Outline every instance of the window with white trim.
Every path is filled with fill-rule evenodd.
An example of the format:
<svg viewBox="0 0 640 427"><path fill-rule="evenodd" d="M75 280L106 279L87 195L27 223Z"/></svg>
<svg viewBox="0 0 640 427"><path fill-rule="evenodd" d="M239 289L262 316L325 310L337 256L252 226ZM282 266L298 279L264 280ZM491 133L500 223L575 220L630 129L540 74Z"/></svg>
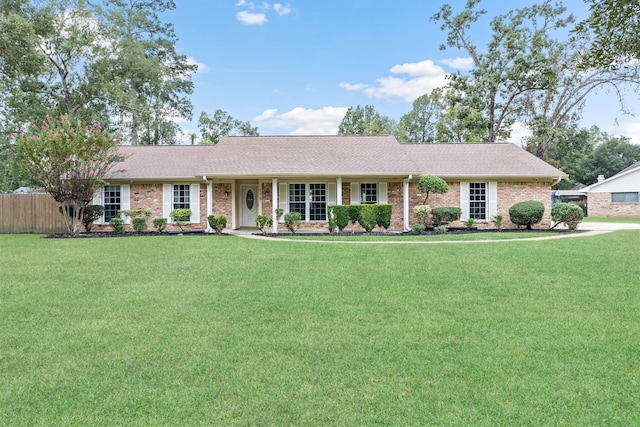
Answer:
<svg viewBox="0 0 640 427"><path fill-rule="evenodd" d="M173 209L190 209L191 202L190 201L190 184L173 184L173 201L172 203Z"/></svg>
<svg viewBox="0 0 640 427"><path fill-rule="evenodd" d="M477 183L471 182L469 185L469 218L480 220L487 220L487 187L486 183Z"/></svg>
<svg viewBox="0 0 640 427"><path fill-rule="evenodd" d="M122 208L121 204L122 200L121 185L105 185L103 191L104 220L107 224L111 219L119 217L118 213Z"/></svg>
<svg viewBox="0 0 640 427"><path fill-rule="evenodd" d="M325 183L290 183L288 186L288 212L300 212L303 221L326 221L327 197L327 189Z"/></svg>
<svg viewBox="0 0 640 427"><path fill-rule="evenodd" d="M374 204L378 203L378 183L360 183L360 204Z"/></svg>
<svg viewBox="0 0 640 427"><path fill-rule="evenodd" d="M638 203L639 199L638 192L617 192L615 193L611 193L611 203Z"/></svg>

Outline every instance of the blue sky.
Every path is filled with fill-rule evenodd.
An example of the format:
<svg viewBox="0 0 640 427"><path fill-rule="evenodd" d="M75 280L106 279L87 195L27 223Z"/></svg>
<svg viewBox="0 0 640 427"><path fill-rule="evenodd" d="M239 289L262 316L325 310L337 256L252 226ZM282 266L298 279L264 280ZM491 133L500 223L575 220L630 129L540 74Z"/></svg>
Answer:
<svg viewBox="0 0 640 427"><path fill-rule="evenodd" d="M162 19L175 25L178 51L199 65L199 72L194 75L193 122L181 124L186 133L197 132L197 119L202 111L211 114L220 108L238 120L249 121L259 128L260 135L335 134L347 107L373 104L377 111L397 120L410 110L415 98L444 83L444 74L466 69L468 61L463 52L438 50L446 35L429 19L444 3L427 0L358 0L294 0L290 2L268 2L241 0L177 0L176 9L165 14ZM613 97L602 92L588 100L582 124L586 126L596 125L609 133L631 137L640 132L640 125L634 117L621 115ZM485 0L480 5L489 12L473 31L480 47L489 39L489 18L516 8L529 6L532 2L520 0L505 1ZM564 1L564 5L579 18L586 17L587 7L581 0ZM450 0L454 11L462 10L467 0ZM518 142L523 133L516 128L510 141ZM630 106L638 104L638 97L630 93L628 99Z"/></svg>

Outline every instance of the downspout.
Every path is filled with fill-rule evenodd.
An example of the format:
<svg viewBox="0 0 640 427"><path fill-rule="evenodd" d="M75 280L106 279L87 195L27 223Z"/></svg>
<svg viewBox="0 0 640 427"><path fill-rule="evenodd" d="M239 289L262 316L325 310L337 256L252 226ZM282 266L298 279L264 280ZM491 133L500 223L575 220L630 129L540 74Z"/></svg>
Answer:
<svg viewBox="0 0 640 427"><path fill-rule="evenodd" d="M552 182L552 186L554 186L561 182L562 178L563 177L559 177L557 178Z"/></svg>
<svg viewBox="0 0 640 427"><path fill-rule="evenodd" d="M272 218L273 222L272 227L272 232L277 235L278 229L278 221L276 215L276 209L279 207L278 202L278 179L273 177L272 182Z"/></svg>
<svg viewBox="0 0 640 427"><path fill-rule="evenodd" d="M409 225L409 185L413 175L409 175L406 179L403 180L403 227L405 232L408 232L410 230Z"/></svg>
<svg viewBox="0 0 640 427"><path fill-rule="evenodd" d="M213 214L212 207L212 180L207 180L207 225L206 232L210 234L213 230L209 224L208 217ZM207 178L203 176L203 180Z"/></svg>

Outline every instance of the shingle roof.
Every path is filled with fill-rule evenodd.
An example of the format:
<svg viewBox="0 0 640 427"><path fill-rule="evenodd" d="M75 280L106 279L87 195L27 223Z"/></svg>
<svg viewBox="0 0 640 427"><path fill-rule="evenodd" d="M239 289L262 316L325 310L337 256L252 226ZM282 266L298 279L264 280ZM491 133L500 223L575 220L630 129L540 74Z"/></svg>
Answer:
<svg viewBox="0 0 640 427"><path fill-rule="evenodd" d="M216 146L121 146L121 151L128 156L124 163L117 166L108 178L138 180L188 179L198 176L238 178L249 177L320 176L396 176L432 174L445 178L458 177L553 178L567 175L513 144L401 144L392 136L262 136L258 137L223 137Z"/></svg>

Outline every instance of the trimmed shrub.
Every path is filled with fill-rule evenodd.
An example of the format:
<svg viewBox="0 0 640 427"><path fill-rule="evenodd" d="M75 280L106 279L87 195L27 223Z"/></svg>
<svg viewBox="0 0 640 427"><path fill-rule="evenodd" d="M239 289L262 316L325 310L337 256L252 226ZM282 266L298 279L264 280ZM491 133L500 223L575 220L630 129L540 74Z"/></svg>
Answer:
<svg viewBox="0 0 640 427"><path fill-rule="evenodd" d="M328 228L330 234L333 234L335 229L337 226L337 222L336 217L333 211L331 211L327 210L327 214Z"/></svg>
<svg viewBox="0 0 640 427"><path fill-rule="evenodd" d="M361 206L359 219L359 223L360 223L367 233L371 232L376 225L377 221L378 211L378 206L374 204L366 204Z"/></svg>
<svg viewBox="0 0 640 427"><path fill-rule="evenodd" d="M284 219L285 225L287 228L291 233L295 233L299 227L301 223L301 213L299 212L291 212L284 215Z"/></svg>
<svg viewBox="0 0 640 427"><path fill-rule="evenodd" d="M440 207L438 208L434 208L431 212L434 227L437 227L449 224L451 222L459 220L462 212L461 208L457 207Z"/></svg>
<svg viewBox="0 0 640 427"><path fill-rule="evenodd" d="M267 229L273 225L273 220L266 215L264 214L259 214L256 219L256 225L260 231L264 234L266 233L265 229ZM225 227L226 225L226 217L225 219ZM215 229L213 225L210 226ZM211 220L210 223L211 225Z"/></svg>
<svg viewBox="0 0 640 427"><path fill-rule="evenodd" d="M425 227L428 226L429 218L429 214L431 213L432 209L429 205L416 205L413 209L413 211L417 218L417 221L421 224L425 225Z"/></svg>
<svg viewBox="0 0 640 427"><path fill-rule="evenodd" d="M447 227L443 225L438 226L434 227L434 232L437 234L445 234L447 231Z"/></svg>
<svg viewBox="0 0 640 427"><path fill-rule="evenodd" d="M333 205L327 207L329 217L334 216L336 222L336 226L337 226L340 232L341 232L347 227L350 220L350 212L349 205Z"/></svg>
<svg viewBox="0 0 640 427"><path fill-rule="evenodd" d="M423 224L421 223L417 223L413 225L412 229L412 233L418 235L424 232L426 228L427 227Z"/></svg>
<svg viewBox="0 0 640 427"><path fill-rule="evenodd" d="M570 230L576 230L577 227L583 219L583 210L579 205L564 203L556 203L551 210L551 219L557 223L552 227L554 227L561 223L566 224Z"/></svg>
<svg viewBox="0 0 640 427"><path fill-rule="evenodd" d="M192 213L191 209L174 209L170 214L171 219L176 223L182 232L184 226L190 219Z"/></svg>
<svg viewBox="0 0 640 427"><path fill-rule="evenodd" d="M167 218L154 218L153 221L153 225L157 232L161 233L165 231L167 224Z"/></svg>
<svg viewBox="0 0 640 427"><path fill-rule="evenodd" d="M519 202L509 208L509 214L511 222L519 226L525 226L529 231L532 227L532 225L539 223L543 217L545 208L542 202L530 200L530 201Z"/></svg>
<svg viewBox="0 0 640 427"><path fill-rule="evenodd" d="M147 222L146 217L135 217L134 219L133 217L132 225L135 232L142 233L147 230Z"/></svg>
<svg viewBox="0 0 640 427"><path fill-rule="evenodd" d="M347 205L348 207L349 218L351 222L355 225L355 223L360 221L361 210L364 205Z"/></svg>
<svg viewBox="0 0 640 427"><path fill-rule="evenodd" d="M125 221L121 218L117 217L113 217L109 222L110 228L111 226L115 234L124 234L125 230Z"/></svg>
<svg viewBox="0 0 640 427"><path fill-rule="evenodd" d="M377 205L376 225L386 231L390 227L392 214L392 205L388 204L379 204Z"/></svg>
<svg viewBox="0 0 640 427"><path fill-rule="evenodd" d="M100 205L87 205L84 209L83 214L82 223L87 233L91 231L94 222L101 218L104 212L104 207Z"/></svg>
<svg viewBox="0 0 640 427"><path fill-rule="evenodd" d="M423 175L418 184L418 189L426 193L424 203L426 206L428 198L431 193L443 194L449 192L449 187L447 183L442 179L436 176L432 175Z"/></svg>
<svg viewBox="0 0 640 427"><path fill-rule="evenodd" d="M227 223L227 219L225 215L213 216L215 215L209 215L207 218L210 226L214 231L217 234L221 234L222 232L226 227ZM257 219L256 222L257 224Z"/></svg>

